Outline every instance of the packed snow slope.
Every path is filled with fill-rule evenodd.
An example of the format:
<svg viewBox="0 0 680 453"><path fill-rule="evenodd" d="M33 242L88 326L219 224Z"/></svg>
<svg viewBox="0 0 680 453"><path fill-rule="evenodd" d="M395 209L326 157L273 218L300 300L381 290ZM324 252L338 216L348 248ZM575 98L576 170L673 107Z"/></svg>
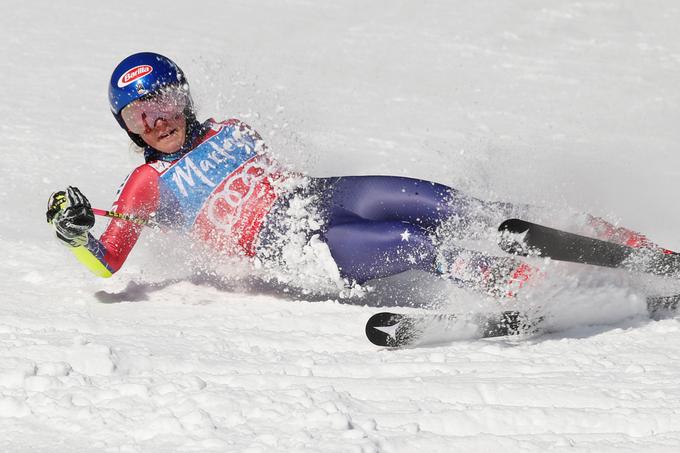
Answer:
<svg viewBox="0 0 680 453"><path fill-rule="evenodd" d="M264 1L66 2L3 0L0 18L0 156L0 247L0 449L4 451L161 452L175 451L320 452L521 451L680 451L680 322L673 317L653 322L644 315L644 292L627 276L556 267L548 296L533 302L549 307L553 333L527 338L464 341L398 352L373 347L364 338L363 325L382 296L393 301L410 292L442 297L449 308L488 303L418 275L377 285L378 293L348 300L335 295L311 295L252 282L240 265L221 269L236 276L226 280L190 272L182 251L168 252L162 238L145 235L120 274L105 282L89 275L54 238L43 217L48 194L69 184L78 186L97 207L108 208L124 176L141 161L107 110L106 87L112 68L128 54L149 49L170 56L186 70L202 117L241 118L262 132L279 158L314 175L393 174L424 178L455 186L478 196L596 213L647 233L653 241L679 250L680 128L680 6L676 0L626 1L517 0L513 1Z"/></svg>

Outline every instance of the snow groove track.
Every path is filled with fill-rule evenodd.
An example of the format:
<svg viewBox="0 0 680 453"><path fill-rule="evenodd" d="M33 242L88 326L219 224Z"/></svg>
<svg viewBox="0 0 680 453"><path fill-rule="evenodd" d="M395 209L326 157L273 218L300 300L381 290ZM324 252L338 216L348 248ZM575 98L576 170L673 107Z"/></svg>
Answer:
<svg viewBox="0 0 680 453"><path fill-rule="evenodd" d="M677 195L680 191L680 90L680 8L675 0L636 2L605 0L428 1L388 0L205 2L187 12L186 2L166 1L161 8L127 0L114 2L4 0L0 18L0 209L0 452L335 452L339 453L470 452L680 452L680 320L648 321L640 294L604 277L595 294L579 293L585 279L566 280L553 299L559 332L534 338L493 339L394 351L374 347L364 339L364 321L379 309L251 288L236 278L227 285L193 283L185 262L146 234L121 273L108 281L94 279L57 244L43 218L48 194L69 184L78 186L96 206L107 208L124 176L140 162L108 111L104 88L114 64L130 53L148 49L174 57L188 74L202 117L239 117L259 129L282 159L320 176L339 174L397 174L431 179L472 192L476 196L614 214L668 248L679 250ZM437 293L437 288L414 287L411 292Z"/></svg>

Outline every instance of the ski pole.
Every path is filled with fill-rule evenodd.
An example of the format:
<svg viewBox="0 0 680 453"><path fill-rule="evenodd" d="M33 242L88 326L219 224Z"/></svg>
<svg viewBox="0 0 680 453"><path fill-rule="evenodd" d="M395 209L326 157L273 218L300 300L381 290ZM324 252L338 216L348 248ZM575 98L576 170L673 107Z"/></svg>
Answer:
<svg viewBox="0 0 680 453"><path fill-rule="evenodd" d="M159 228L159 225L154 221L133 216L113 211L105 210L96 208L92 208L93 213L100 216L113 218L120 219L131 222L136 224L150 227L155 228Z"/></svg>

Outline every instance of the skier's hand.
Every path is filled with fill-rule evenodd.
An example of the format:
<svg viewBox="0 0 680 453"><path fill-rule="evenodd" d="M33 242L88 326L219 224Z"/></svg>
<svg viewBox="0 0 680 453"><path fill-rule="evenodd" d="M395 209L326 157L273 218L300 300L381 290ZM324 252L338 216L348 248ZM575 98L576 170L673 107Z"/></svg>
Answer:
<svg viewBox="0 0 680 453"><path fill-rule="evenodd" d="M95 220L94 215L89 202L86 197L82 194L78 188L69 186L66 191L59 191L52 194L48 202L48 208L46 214L47 222L55 227L57 237L65 243L73 247L81 246L87 243L87 232L94 226Z"/></svg>

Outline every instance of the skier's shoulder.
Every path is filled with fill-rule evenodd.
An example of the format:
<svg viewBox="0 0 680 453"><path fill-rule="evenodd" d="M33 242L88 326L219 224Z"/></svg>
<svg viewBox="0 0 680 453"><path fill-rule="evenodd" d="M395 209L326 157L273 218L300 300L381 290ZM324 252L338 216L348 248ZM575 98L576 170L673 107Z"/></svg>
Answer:
<svg viewBox="0 0 680 453"><path fill-rule="evenodd" d="M171 165L170 163L158 160L159 161L151 161L138 166L132 172L127 175L117 190L116 197L119 197L123 192L130 193L141 192L156 185L160 174Z"/></svg>
<svg viewBox="0 0 680 453"><path fill-rule="evenodd" d="M215 125L221 127L228 126L232 126L241 122L242 121L236 118L231 118L220 120L216 120L216 119L212 117L207 120L206 120L204 124L208 124Z"/></svg>
<svg viewBox="0 0 680 453"><path fill-rule="evenodd" d="M132 178L142 180L152 180L157 179L160 174L161 174L175 162L171 162L160 160L151 160L135 168L129 175L128 179Z"/></svg>
<svg viewBox="0 0 680 453"><path fill-rule="evenodd" d="M241 120L237 118L232 118L224 120L219 121L213 118L210 118L203 123L203 127L208 127L220 130L225 127L243 128L252 129L248 124Z"/></svg>
<svg viewBox="0 0 680 453"><path fill-rule="evenodd" d="M206 132L204 136L204 140L211 137L225 129L229 129L235 138L247 137L257 141L262 141L260 134L252 127L250 125L239 119L235 118L219 121L215 120L213 117L205 121L202 126Z"/></svg>

